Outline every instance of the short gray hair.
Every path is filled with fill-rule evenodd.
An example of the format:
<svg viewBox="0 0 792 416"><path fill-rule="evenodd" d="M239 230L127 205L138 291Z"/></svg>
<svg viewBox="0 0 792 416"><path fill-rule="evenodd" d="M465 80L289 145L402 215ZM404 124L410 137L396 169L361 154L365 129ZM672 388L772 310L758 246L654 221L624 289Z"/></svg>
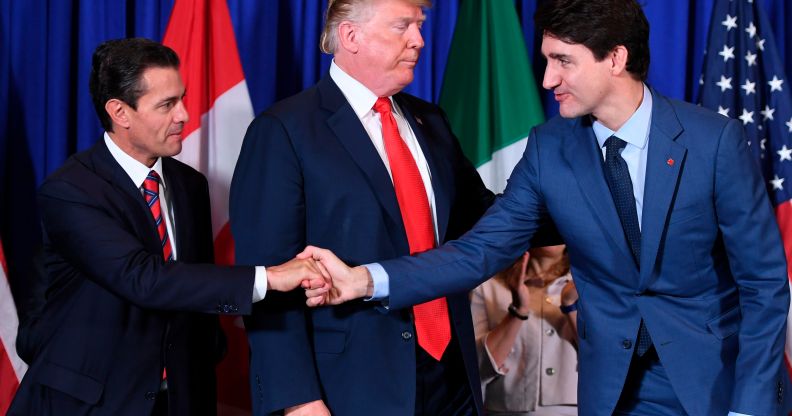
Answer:
<svg viewBox="0 0 792 416"><path fill-rule="evenodd" d="M325 17L325 23L320 40L320 48L323 53L332 54L337 50L338 42L337 30L341 22L346 21L350 21L358 23L362 23L370 18L368 14L369 8L375 0L328 0L328 5ZM427 8L431 7L431 0L407 0L421 8Z"/></svg>

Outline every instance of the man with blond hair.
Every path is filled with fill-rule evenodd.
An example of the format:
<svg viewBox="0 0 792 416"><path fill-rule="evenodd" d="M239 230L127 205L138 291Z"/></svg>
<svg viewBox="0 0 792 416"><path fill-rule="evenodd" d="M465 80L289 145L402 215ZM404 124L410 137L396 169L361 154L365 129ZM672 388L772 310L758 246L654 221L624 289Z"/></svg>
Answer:
<svg viewBox="0 0 792 416"><path fill-rule="evenodd" d="M331 248L349 263L364 264L427 250L468 230L494 199L464 155L440 108L400 91L413 80L413 71L424 43L420 31L428 1L386 0L330 1L321 49L335 56L328 74L314 86L279 103L257 117L248 130L233 179L229 208L238 264L267 264L292 258L308 244ZM288 415L469 415L482 413L475 347L467 293L458 293L411 308L390 308L381 302L356 301L335 309L305 310L302 292L256 309L246 322L251 348L251 380L254 415L283 410Z"/></svg>

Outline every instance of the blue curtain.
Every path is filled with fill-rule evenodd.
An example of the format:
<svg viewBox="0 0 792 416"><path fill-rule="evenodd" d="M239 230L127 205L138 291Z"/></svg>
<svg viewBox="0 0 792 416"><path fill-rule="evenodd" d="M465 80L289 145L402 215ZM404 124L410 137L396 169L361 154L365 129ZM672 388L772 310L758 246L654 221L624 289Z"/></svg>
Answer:
<svg viewBox="0 0 792 416"><path fill-rule="evenodd" d="M27 297L31 289L25 283L34 272L32 259L39 245L40 233L34 197L35 188L74 152L85 149L100 138L101 130L89 97L87 84L91 53L98 44L107 39L136 36L162 39L174 0L0 0L0 234L8 260L12 289L17 299ZM228 0L242 61L255 111L260 112L277 100L295 93L317 81L328 69L330 58L317 50L326 0ZM651 25L650 43L652 56L649 83L671 97L695 101L713 0L641 0ZM435 0L423 30L426 43L414 82L406 91L435 102L439 96L449 47L460 1L482 1L478 0ZM792 3L787 0L758 0L768 12L787 73L792 73L792 33L784 24L792 19ZM540 39L531 21L537 0L486 0L491 1L514 1L523 26L529 56L533 59L535 76L540 83L544 63L539 52ZM550 96L545 95L546 115L557 114L557 107ZM25 315L25 305L18 305L21 315Z"/></svg>

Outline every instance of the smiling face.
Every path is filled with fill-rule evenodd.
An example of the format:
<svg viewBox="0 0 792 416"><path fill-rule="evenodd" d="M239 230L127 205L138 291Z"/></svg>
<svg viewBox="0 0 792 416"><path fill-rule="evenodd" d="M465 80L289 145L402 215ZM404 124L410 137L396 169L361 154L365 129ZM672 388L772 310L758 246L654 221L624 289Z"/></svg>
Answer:
<svg viewBox="0 0 792 416"><path fill-rule="evenodd" d="M390 96L400 91L413 81L415 67L424 43L420 30L425 18L421 7L405 0L395 1L375 1L370 6L369 19L356 25L357 29L353 41L357 49L349 58L353 63L352 68L348 68L350 74L379 96Z"/></svg>
<svg viewBox="0 0 792 416"><path fill-rule="evenodd" d="M549 35L544 35L542 43L542 53L547 60L547 64L542 84L544 88L553 91L556 99L559 103L561 116L565 118L572 118L592 114L597 117L598 111L602 110L611 91L612 66L608 57L598 62L590 49L580 44L571 44Z"/></svg>
<svg viewBox="0 0 792 416"><path fill-rule="evenodd" d="M185 91L179 72L176 68L151 67L143 72L140 84L144 92L139 98L136 110L124 103L124 110L127 117L127 133L123 145L119 144L123 150L142 163L151 167L159 157L174 156L181 151L182 143L181 132L189 117L183 103L183 98Z"/></svg>

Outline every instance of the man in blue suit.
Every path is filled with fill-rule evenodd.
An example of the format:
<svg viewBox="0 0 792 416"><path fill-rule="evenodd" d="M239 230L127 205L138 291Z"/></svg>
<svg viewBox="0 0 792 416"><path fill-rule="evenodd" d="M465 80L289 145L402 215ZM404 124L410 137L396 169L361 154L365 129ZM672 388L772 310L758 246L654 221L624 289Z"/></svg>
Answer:
<svg viewBox="0 0 792 416"><path fill-rule="evenodd" d="M330 4L322 44L323 50L335 56L328 75L312 87L271 107L253 121L245 138L231 187L230 216L238 264L258 264L291 259L309 244L330 247L349 263L362 264L422 251L468 230L494 199L464 155L440 108L400 91L413 80L413 71L423 44L420 29L428 1L404 0L377 1L339 0ZM251 348L251 380L254 415L283 410L289 415L458 415L481 414L481 397L468 295L462 293L439 299L427 299L439 318L427 317L423 308L388 307L380 302L353 302L336 309L306 310L303 293L256 307L245 323Z"/></svg>
<svg viewBox="0 0 792 416"><path fill-rule="evenodd" d="M504 194L468 234L433 251L414 257L385 261L378 266L348 269L328 251L309 247L306 254L322 261L333 276L332 289L310 290L308 304L337 303L356 297L387 298L391 308L402 308L443 294L464 293L504 266L526 249L540 219L551 217L568 248L579 299L577 303L580 363L579 396L581 415L786 415L780 405L787 376L782 361L789 292L784 254L765 186L749 150L740 123L699 107L666 98L644 84L648 63L648 25L640 6L633 0L554 0L539 7L534 20L543 35L542 52L548 61L542 86L553 91L562 115L534 129L523 157L512 174Z"/></svg>

